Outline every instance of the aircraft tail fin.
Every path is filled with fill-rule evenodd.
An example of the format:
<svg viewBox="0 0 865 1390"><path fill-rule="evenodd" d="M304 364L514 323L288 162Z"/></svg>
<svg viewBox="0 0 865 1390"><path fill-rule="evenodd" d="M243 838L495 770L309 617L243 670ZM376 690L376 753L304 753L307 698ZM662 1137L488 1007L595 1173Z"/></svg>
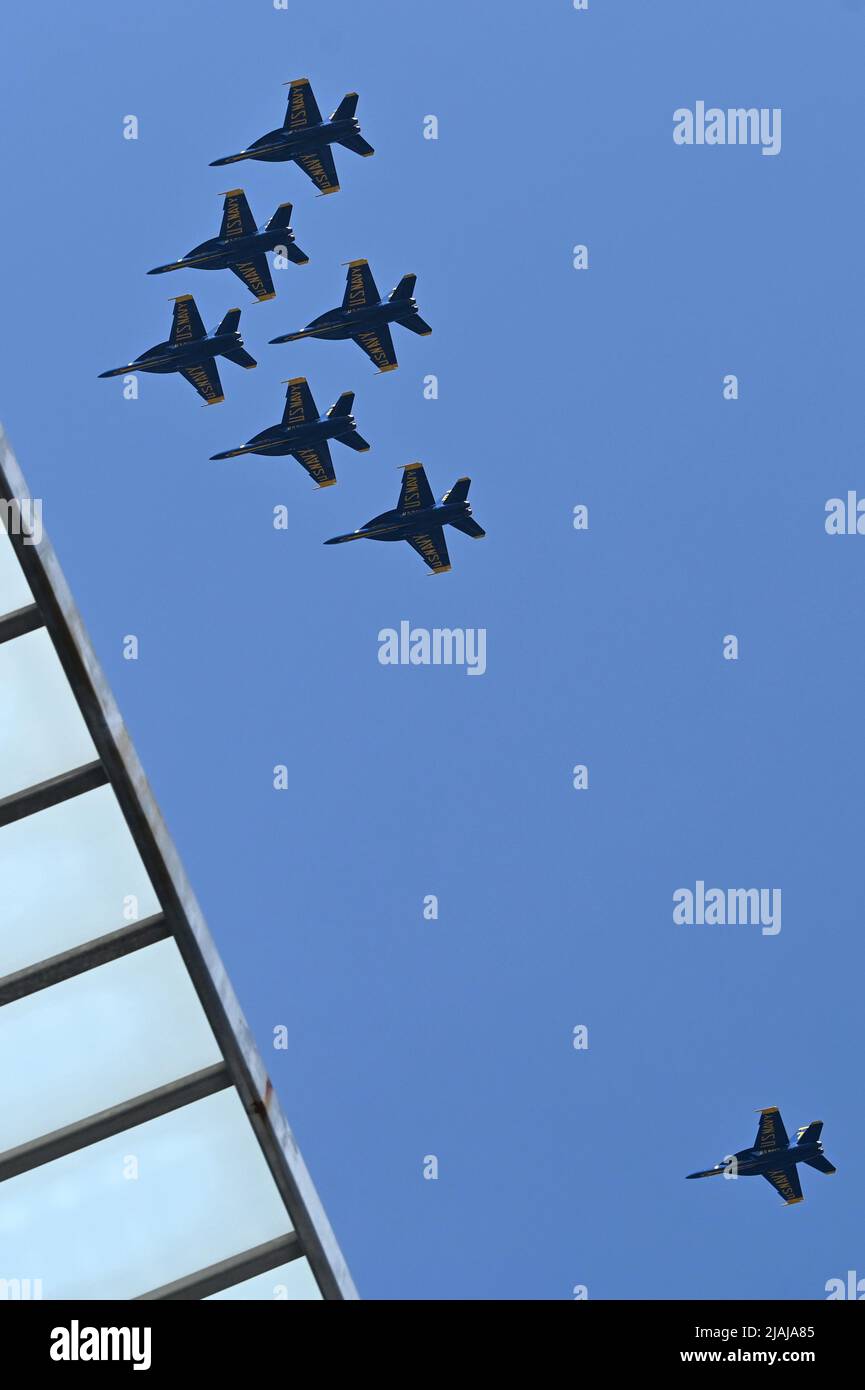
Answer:
<svg viewBox="0 0 865 1390"><path fill-rule="evenodd" d="M355 392L343 392L328 412L329 417L336 417L347 416L351 414L355 396Z"/></svg>
<svg viewBox="0 0 865 1390"><path fill-rule="evenodd" d="M823 1154L818 1154L814 1158L802 1160L816 1170L828 1175L834 1174L837 1170Z"/></svg>
<svg viewBox="0 0 865 1390"><path fill-rule="evenodd" d="M410 273L403 276L397 285L392 291L389 297L389 302L395 302L412 299L414 292L417 278L416 274Z"/></svg>
<svg viewBox="0 0 865 1390"><path fill-rule="evenodd" d="M216 330L219 335L234 333L238 332L241 314L241 310L237 308L233 308L227 312Z"/></svg>
<svg viewBox="0 0 865 1390"><path fill-rule="evenodd" d="M801 1144L815 1143L819 1141L822 1131L824 1122L820 1121L816 1121L800 1128L797 1132L797 1142Z"/></svg>
<svg viewBox="0 0 865 1390"><path fill-rule="evenodd" d="M441 502L456 503L462 503L467 500L471 482L470 477L460 477L443 497Z"/></svg>
<svg viewBox="0 0 865 1390"><path fill-rule="evenodd" d="M331 121L335 122L345 120L350 120L355 118L358 101L358 93L354 92L345 95L336 108L331 117Z"/></svg>
<svg viewBox="0 0 865 1390"><path fill-rule="evenodd" d="M267 230L286 229L290 229L291 220L293 209L292 203L284 203L279 205L274 213L266 225Z"/></svg>

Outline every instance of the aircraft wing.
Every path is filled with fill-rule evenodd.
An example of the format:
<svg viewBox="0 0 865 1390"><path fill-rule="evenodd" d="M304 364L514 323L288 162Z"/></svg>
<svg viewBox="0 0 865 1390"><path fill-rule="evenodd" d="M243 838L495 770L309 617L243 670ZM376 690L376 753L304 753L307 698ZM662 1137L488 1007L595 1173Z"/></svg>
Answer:
<svg viewBox="0 0 865 1390"><path fill-rule="evenodd" d="M209 359L202 364L180 368L180 373L196 390L208 405L220 403L225 399L215 359Z"/></svg>
<svg viewBox="0 0 865 1390"><path fill-rule="evenodd" d="M297 450L293 450L293 455L307 471L312 479L321 487L333 485L336 480L330 452L327 441L322 441L314 446L305 446Z"/></svg>
<svg viewBox="0 0 865 1390"><path fill-rule="evenodd" d="M219 236L223 241L256 233L257 227L243 189L237 189L226 192Z"/></svg>
<svg viewBox="0 0 865 1390"><path fill-rule="evenodd" d="M197 340L206 336L206 331L192 295L184 295L176 298L174 303L172 327L169 342L173 344Z"/></svg>
<svg viewBox="0 0 865 1390"><path fill-rule="evenodd" d="M421 557L433 573L442 573L451 569L450 560L442 527L433 526L425 533L406 538L411 546Z"/></svg>
<svg viewBox="0 0 865 1390"><path fill-rule="evenodd" d="M760 1111L760 1120L753 1148L762 1151L787 1148L789 1142L787 1134L779 1111L777 1107L770 1107Z"/></svg>
<svg viewBox="0 0 865 1390"><path fill-rule="evenodd" d="M387 324L382 323L378 328L365 330L355 335L353 339L369 357L375 366L379 368L380 372L387 372L397 369L398 363L391 334Z"/></svg>
<svg viewBox="0 0 865 1390"><path fill-rule="evenodd" d="M787 1205L799 1202L804 1200L795 1164L789 1168L772 1170L763 1174L766 1179L781 1196Z"/></svg>
<svg viewBox="0 0 865 1390"><path fill-rule="evenodd" d="M302 78L291 81L284 126L285 130L301 130L313 125L321 124L322 118L308 79Z"/></svg>
<svg viewBox="0 0 865 1390"><path fill-rule="evenodd" d="M366 259L360 259L348 263L348 271L344 296L342 303L342 309L356 309L381 302L381 297Z"/></svg>
<svg viewBox="0 0 865 1390"><path fill-rule="evenodd" d="M323 145L315 150L295 156L296 162L313 182L321 194L329 194L338 191L340 187L333 157L329 146Z"/></svg>
<svg viewBox="0 0 865 1390"><path fill-rule="evenodd" d="M397 505L397 511L404 512L429 508L435 505L435 500L422 463L412 463L404 467L401 489Z"/></svg>
<svg viewBox="0 0 865 1390"><path fill-rule="evenodd" d="M254 257L247 261L232 264L230 268L243 282L259 302L275 298L275 292L270 270L266 257L263 255Z"/></svg>
<svg viewBox="0 0 865 1390"><path fill-rule="evenodd" d="M286 402L282 419L282 425L298 425L317 420L319 416L317 407L306 379L302 378L291 379L287 384Z"/></svg>

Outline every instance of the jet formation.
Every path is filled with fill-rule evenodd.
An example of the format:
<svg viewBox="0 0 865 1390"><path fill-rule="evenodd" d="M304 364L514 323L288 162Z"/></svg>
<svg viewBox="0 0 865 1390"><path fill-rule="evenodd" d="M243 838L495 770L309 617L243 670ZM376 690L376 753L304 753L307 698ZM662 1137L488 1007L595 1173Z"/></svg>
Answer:
<svg viewBox="0 0 865 1390"><path fill-rule="evenodd" d="M374 148L360 135L360 127L355 115L358 99L357 92L345 95L328 121L323 120L308 79L300 78L291 82L286 113L282 127L268 132L242 151L212 161L212 168L248 159L271 162L293 161L307 174L323 196L340 191L331 145L338 144L364 157L374 155Z"/></svg>
<svg viewBox="0 0 865 1390"><path fill-rule="evenodd" d="M221 226L218 236L203 242L176 261L148 270L150 276L183 269L229 269L238 276L259 303L276 297L267 254L277 249L295 264L306 265L310 258L296 246L290 223L293 209L291 203L280 204L268 222L260 227L256 224L243 189L234 189L225 193Z"/></svg>
<svg viewBox="0 0 865 1390"><path fill-rule="evenodd" d="M375 152L362 135L356 115L358 93L347 93L328 120L323 119L307 77L291 81L284 125L263 135L246 148L211 162L217 167L245 160L296 163L323 195L340 190L332 148L338 145L366 158ZM277 251L297 266L308 264L310 258L297 245L291 225L293 205L283 201L267 222L258 225L242 187L220 194L224 201L219 232L174 261L151 268L149 276L187 270L231 270L259 303L276 298L268 256ZM355 341L383 374L399 366L390 329L395 323L422 337L433 331L420 315L414 295L417 275L405 274L387 297L383 299L366 259L349 261L343 303L312 320L305 328L270 339L273 345L311 338ZM361 453L371 447L358 431L353 413L354 393L345 390L327 412L321 415L305 376L288 380L282 419L249 438L244 444L212 455L214 461L248 455L293 456L321 489L337 482L330 446L333 440ZM258 365L239 336L240 308L227 311L216 329L208 334L191 293L175 297L170 337L127 363L99 374L103 379L133 373L180 374L210 406L225 400L216 360L221 357L247 369ZM334 536L326 545L358 539L406 540L436 575L451 569L444 528L449 525L471 537L482 538L486 533L472 518L468 495L471 479L462 476L437 503L420 462L406 465L397 505L349 535Z"/></svg>
<svg viewBox="0 0 865 1390"><path fill-rule="evenodd" d="M396 323L421 336L428 336L433 331L420 316L413 295L417 277L413 274L404 275L386 300L382 299L367 261L360 259L349 262L346 287L342 304L311 321L304 329L271 339L271 344L280 344L311 337L323 339L351 339L359 345L381 372L396 370L398 364L389 325Z"/></svg>
<svg viewBox="0 0 865 1390"><path fill-rule="evenodd" d="M804 1201L797 1169L797 1163L804 1163L822 1173L830 1175L837 1171L824 1155L820 1138L823 1127L823 1121L812 1122L798 1130L796 1142L791 1145L777 1106L760 1110L760 1120L754 1146L739 1152L708 1170L697 1171L686 1176L691 1179L721 1175L726 1172L733 1172L740 1176L763 1175L782 1198L787 1206Z"/></svg>
<svg viewBox="0 0 865 1390"><path fill-rule="evenodd" d="M320 488L332 486L336 479L328 441L335 440L359 452L369 451L370 446L357 431L352 409L354 400L354 392L343 392L324 417L320 415L306 379L301 377L288 381L283 416L281 422L265 429L241 446L213 455L212 460L221 460L251 453L263 455L293 455L302 465Z"/></svg>
<svg viewBox="0 0 865 1390"><path fill-rule="evenodd" d="M447 524L475 539L483 538L486 533L472 517L472 508L467 499L471 481L468 477L460 477L437 504L422 464L417 462L405 466L399 498L396 507L373 518L353 533L334 537L324 542L330 546L364 538L381 541L405 540L421 557L435 575L450 571L451 565L443 528Z"/></svg>
<svg viewBox="0 0 865 1390"><path fill-rule="evenodd" d="M192 295L187 294L175 298L171 332L168 340L151 347L132 362L100 373L102 379L140 371L160 374L177 372L191 384L208 405L222 403L224 395L215 359L220 356L248 370L257 366L256 360L245 350L238 328L241 312L239 308L231 308L214 331L208 335Z"/></svg>

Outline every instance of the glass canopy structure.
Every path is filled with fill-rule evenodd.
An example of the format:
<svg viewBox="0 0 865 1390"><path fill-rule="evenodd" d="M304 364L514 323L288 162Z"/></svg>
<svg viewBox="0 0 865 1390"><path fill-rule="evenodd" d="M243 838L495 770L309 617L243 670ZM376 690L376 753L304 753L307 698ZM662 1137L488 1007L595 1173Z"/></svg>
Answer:
<svg viewBox="0 0 865 1390"><path fill-rule="evenodd" d="M35 509L12 452L0 430L0 1296L54 1299L356 1299L352 1281L81 622L51 547L33 524Z"/></svg>

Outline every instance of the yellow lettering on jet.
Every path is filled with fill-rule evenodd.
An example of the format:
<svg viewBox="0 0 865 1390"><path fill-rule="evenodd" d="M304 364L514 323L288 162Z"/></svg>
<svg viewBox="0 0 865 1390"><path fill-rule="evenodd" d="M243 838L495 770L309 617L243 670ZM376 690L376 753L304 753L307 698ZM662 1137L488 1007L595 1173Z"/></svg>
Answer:
<svg viewBox="0 0 865 1390"><path fill-rule="evenodd" d="M299 424L304 423L305 419L302 396L299 386L292 386L290 394L289 405L289 424Z"/></svg>
<svg viewBox="0 0 865 1390"><path fill-rule="evenodd" d="M303 449L299 451L299 455L304 465L310 473L314 480L319 483L323 480L327 478L327 473L317 454L313 450L307 449Z"/></svg>

